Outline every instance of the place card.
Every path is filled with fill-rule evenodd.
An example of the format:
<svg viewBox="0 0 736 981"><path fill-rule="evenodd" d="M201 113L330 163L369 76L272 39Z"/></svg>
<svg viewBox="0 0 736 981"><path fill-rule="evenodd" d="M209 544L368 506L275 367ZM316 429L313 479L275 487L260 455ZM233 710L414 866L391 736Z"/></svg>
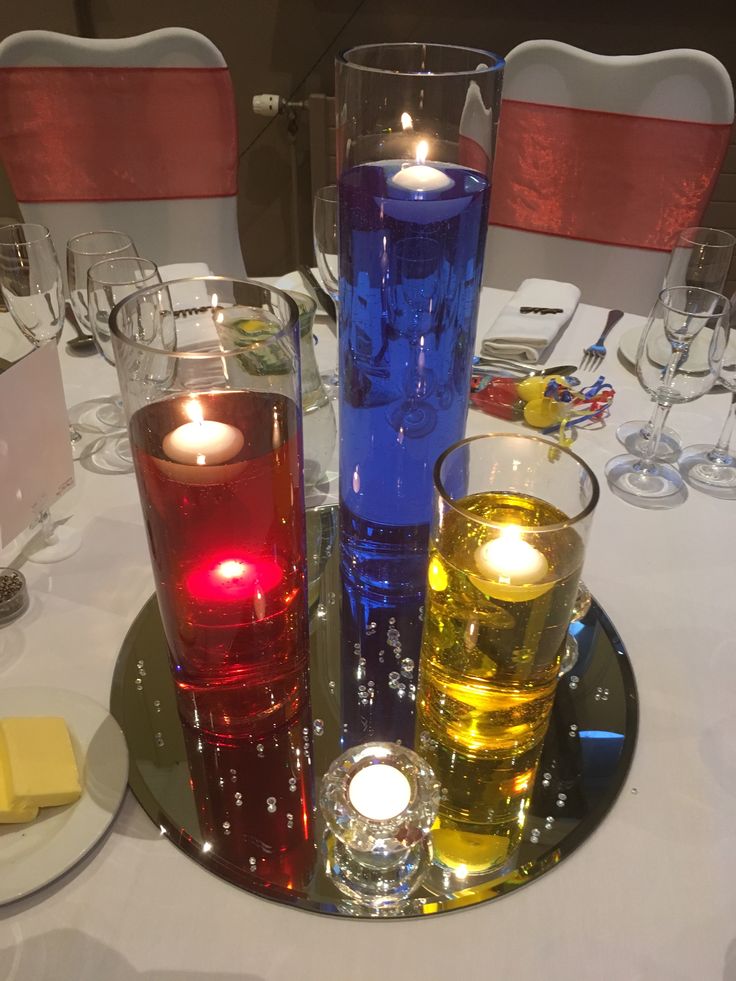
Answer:
<svg viewBox="0 0 736 981"><path fill-rule="evenodd" d="M0 548L4 548L74 485L73 458L58 353L55 343L45 343L0 373Z"/></svg>

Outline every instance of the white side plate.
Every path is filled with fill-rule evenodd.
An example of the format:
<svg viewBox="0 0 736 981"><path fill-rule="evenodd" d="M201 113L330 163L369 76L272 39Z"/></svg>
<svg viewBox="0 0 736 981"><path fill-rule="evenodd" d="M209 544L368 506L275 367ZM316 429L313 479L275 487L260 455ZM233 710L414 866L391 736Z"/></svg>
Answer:
<svg viewBox="0 0 736 981"><path fill-rule="evenodd" d="M0 717L17 716L61 716L67 721L81 779L82 795L75 804L40 809L37 820L26 824L0 825L0 906L17 900L52 882L79 862L105 834L120 807L126 789L128 773L128 752L124 736L117 723L104 707L83 695L60 689L27 687L0 690Z"/></svg>

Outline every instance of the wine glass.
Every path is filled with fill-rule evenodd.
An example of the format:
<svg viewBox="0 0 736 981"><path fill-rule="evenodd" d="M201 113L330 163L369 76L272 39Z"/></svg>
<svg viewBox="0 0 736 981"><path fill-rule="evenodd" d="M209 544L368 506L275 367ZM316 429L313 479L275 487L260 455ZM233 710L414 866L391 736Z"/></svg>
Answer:
<svg viewBox="0 0 736 981"><path fill-rule="evenodd" d="M728 412L718 439L715 445L697 444L689 446L683 450L678 463L680 471L691 486L710 495L727 499L736 499L736 459L731 451L731 443L736 422L736 358L732 349L734 333L736 326L734 319L734 305L736 298L736 293L731 299L731 322L729 332L729 342L725 357L720 369L719 384L732 394Z"/></svg>
<svg viewBox="0 0 736 981"><path fill-rule="evenodd" d="M68 240L66 251L67 271L67 281L72 309L79 326L90 328L88 309L87 276L90 267L104 259L116 257L134 257L138 255L136 248L130 236L123 232L112 230L103 230L83 233Z"/></svg>
<svg viewBox="0 0 736 981"><path fill-rule="evenodd" d="M673 466L655 459L655 451L672 404L694 401L707 392L717 380L726 345L730 307L728 299L719 293L695 287L681 286L662 290L646 324L638 349L636 369L639 382L657 402L651 434L640 454L624 454L613 458L606 465L606 476L613 492L630 503L647 508L670 508L685 500L687 493L683 477Z"/></svg>
<svg viewBox="0 0 736 981"><path fill-rule="evenodd" d="M662 287L690 286L702 288L718 293L723 289L733 255L736 238L728 232L704 227L693 227L682 230L672 251ZM653 416L648 420L633 420L619 425L616 436L630 453L641 453L651 436ZM656 447L655 458L669 463L677 459L681 451L681 440L674 429L664 429Z"/></svg>
<svg viewBox="0 0 736 981"><path fill-rule="evenodd" d="M0 289L6 305L17 327L34 349L58 339L64 322L65 310L61 271L49 230L40 224L19 222L0 227ZM68 557L77 551L81 543L81 537L77 531L63 524L54 526L48 508L42 508L37 514L41 529L41 546L30 552L29 558L39 562L56 562ZM69 433L72 444L81 439L81 434L70 424Z"/></svg>
<svg viewBox="0 0 736 981"><path fill-rule="evenodd" d="M335 183L318 189L315 193L313 211L313 239L315 256L318 270L326 291L335 303L337 309L339 291L338 248L338 188ZM334 396L338 383L338 373L336 369L323 376L323 381Z"/></svg>
<svg viewBox="0 0 736 981"><path fill-rule="evenodd" d="M138 290L162 282L157 265L151 260L136 256L117 256L107 258L92 265L87 271L87 300L88 322L99 351L108 364L114 365L115 361L109 324L110 314L114 306ZM109 442L109 462L120 470L119 464L132 469L132 458L128 436L117 436ZM98 411L98 416L104 424L120 429L127 425L121 398L117 396Z"/></svg>

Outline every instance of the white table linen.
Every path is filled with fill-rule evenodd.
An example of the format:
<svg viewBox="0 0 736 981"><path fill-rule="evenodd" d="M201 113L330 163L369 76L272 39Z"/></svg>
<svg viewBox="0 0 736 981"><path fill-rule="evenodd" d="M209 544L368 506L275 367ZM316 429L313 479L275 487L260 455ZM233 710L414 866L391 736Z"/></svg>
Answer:
<svg viewBox="0 0 736 981"><path fill-rule="evenodd" d="M309 914L256 898L204 871L162 836L129 792L109 837L79 867L39 893L0 910L0 978L4 981L130 981L135 978L162 981L310 981L442 978L649 981L736 978L736 659L734 648L736 504L692 492L682 508L659 512L633 508L611 494L602 473L606 460L620 450L614 431L619 422L649 414L650 401L615 355L618 337L642 319L626 315L612 332L602 368L618 390L612 414L604 429L580 431L575 446L601 480L601 496L584 567L585 580L620 632L635 668L642 717L634 763L618 801L595 834L557 868L511 896L475 908L407 922L361 922ZM42 685L71 688L108 705L112 672L121 643L136 613L152 592L152 580L134 475L102 476L77 463L77 487L53 509L83 532L82 549L57 565L23 565L31 593L31 609L22 619L0 631L0 685ZM116 373L100 359L69 357L62 342L60 348L68 406L116 392ZM673 412L671 421L687 443L714 439L730 397L716 392ZM599 333L607 311L582 305L547 360L574 362ZM510 294L483 290L477 343ZM507 431L516 427L471 409L467 432ZM334 338L319 326L318 358L326 369L334 364Z"/></svg>

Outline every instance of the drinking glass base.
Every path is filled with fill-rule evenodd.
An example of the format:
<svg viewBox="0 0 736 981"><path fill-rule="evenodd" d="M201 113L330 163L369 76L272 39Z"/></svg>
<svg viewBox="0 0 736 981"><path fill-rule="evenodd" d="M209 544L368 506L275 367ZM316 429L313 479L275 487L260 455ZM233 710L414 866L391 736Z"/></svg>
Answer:
<svg viewBox="0 0 736 981"><path fill-rule="evenodd" d="M606 464L605 473L610 487L614 494L627 502L636 506L651 509L668 509L682 504L687 499L687 488L681 475L676 469L668 464L657 461L651 463L645 470L640 458L630 453L614 457Z"/></svg>
<svg viewBox="0 0 736 981"><path fill-rule="evenodd" d="M647 447L647 439L643 436L643 432L649 425L648 420L633 420L620 425L615 433L618 440L630 454L641 455ZM670 428L665 428L662 432L654 456L654 460L670 463L675 462L679 457L682 450L680 438L676 431Z"/></svg>
<svg viewBox="0 0 736 981"><path fill-rule="evenodd" d="M60 525L56 525L48 538L44 539L41 534L30 541L26 553L29 561L41 564L50 564L69 558L79 550L82 540L81 533L75 529Z"/></svg>
<svg viewBox="0 0 736 981"><path fill-rule="evenodd" d="M736 459L728 454L719 461L710 458L716 449L711 445L697 444L684 449L679 465L681 473L689 485L701 492L725 499L736 499Z"/></svg>

